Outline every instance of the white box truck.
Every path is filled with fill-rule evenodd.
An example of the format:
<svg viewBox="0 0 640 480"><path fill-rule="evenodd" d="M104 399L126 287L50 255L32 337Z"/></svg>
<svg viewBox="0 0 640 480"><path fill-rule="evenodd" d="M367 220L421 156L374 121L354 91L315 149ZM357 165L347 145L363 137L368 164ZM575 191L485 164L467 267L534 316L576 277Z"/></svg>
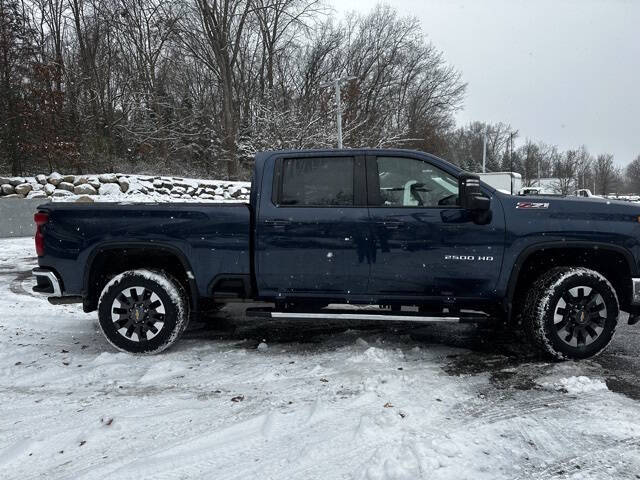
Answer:
<svg viewBox="0 0 640 480"><path fill-rule="evenodd" d="M488 173L479 173L480 178L483 182L496 189L502 192L517 195L520 191L522 187L522 175L516 172L490 172Z"/></svg>

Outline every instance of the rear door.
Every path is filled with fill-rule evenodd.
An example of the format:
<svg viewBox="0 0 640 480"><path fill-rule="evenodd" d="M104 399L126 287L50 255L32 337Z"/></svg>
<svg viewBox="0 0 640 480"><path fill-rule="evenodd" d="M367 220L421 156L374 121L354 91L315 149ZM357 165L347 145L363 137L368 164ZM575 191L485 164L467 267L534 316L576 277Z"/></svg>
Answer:
<svg viewBox="0 0 640 480"><path fill-rule="evenodd" d="M367 164L373 255L369 293L373 295L483 297L491 294L499 276L504 246L504 220L499 201L492 201L492 221L486 225L479 225L473 222L470 213L458 206L458 183L455 175L425 158L406 156L372 156L367 158Z"/></svg>
<svg viewBox="0 0 640 480"><path fill-rule="evenodd" d="M274 162L273 184L263 186L256 228L257 283L261 296L329 296L340 297L366 292L370 265L368 242L368 214L366 202L364 157L341 154L327 154L323 156L286 156L268 160Z"/></svg>

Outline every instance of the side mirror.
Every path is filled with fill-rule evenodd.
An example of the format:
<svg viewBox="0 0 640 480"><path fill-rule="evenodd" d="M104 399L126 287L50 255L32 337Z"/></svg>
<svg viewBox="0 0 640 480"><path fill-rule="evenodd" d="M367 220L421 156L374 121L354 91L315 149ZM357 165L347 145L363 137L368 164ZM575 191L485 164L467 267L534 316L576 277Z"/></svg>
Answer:
<svg viewBox="0 0 640 480"><path fill-rule="evenodd" d="M480 188L480 180L477 175L470 173L463 173L459 178L459 190L460 206L465 209L476 212L488 211L490 208L490 199L483 194Z"/></svg>

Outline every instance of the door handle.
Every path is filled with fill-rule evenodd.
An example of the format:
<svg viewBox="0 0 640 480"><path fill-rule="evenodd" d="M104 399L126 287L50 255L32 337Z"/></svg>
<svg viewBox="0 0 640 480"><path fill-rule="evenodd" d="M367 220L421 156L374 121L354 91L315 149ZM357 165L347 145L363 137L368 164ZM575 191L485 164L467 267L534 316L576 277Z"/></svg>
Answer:
<svg viewBox="0 0 640 480"><path fill-rule="evenodd" d="M376 222L378 226L385 227L385 228L395 230L400 228L403 224L403 222L394 220L389 220L391 221L380 221Z"/></svg>
<svg viewBox="0 0 640 480"><path fill-rule="evenodd" d="M291 224L291 221L287 220L277 219L268 219L263 222L267 225L269 225L275 227L284 227Z"/></svg>

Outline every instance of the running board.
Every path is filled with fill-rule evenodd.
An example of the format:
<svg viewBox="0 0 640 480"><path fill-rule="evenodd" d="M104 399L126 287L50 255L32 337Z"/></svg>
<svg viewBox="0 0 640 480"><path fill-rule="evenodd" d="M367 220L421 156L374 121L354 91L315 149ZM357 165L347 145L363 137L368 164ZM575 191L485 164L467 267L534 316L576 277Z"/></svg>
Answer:
<svg viewBox="0 0 640 480"><path fill-rule="evenodd" d="M247 309L246 313L247 317L253 318L292 319L345 320L392 321L399 321L425 323L445 322L446 323L484 323L492 320L490 316L476 314L457 316L446 315L438 316L429 316L415 312L367 312L357 313L353 311L348 312L340 311L309 312L281 311L275 311L257 308L259 309Z"/></svg>

